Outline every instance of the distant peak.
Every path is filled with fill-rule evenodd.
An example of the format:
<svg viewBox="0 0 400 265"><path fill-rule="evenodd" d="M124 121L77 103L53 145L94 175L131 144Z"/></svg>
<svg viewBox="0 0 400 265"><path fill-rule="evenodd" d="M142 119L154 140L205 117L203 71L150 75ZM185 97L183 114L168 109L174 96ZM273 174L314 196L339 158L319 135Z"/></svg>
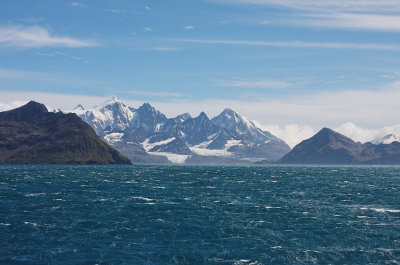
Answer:
<svg viewBox="0 0 400 265"><path fill-rule="evenodd" d="M73 109L76 110L85 110L83 106L80 104L78 105Z"/></svg>
<svg viewBox="0 0 400 265"><path fill-rule="evenodd" d="M237 114L236 110L232 108L225 108L222 112L222 113Z"/></svg>
<svg viewBox="0 0 400 265"><path fill-rule="evenodd" d="M203 112L201 112L197 118L208 118L207 115Z"/></svg>
<svg viewBox="0 0 400 265"><path fill-rule="evenodd" d="M27 111L33 111L39 113L39 112L43 113L47 113L48 111L45 105L37 102L35 101L30 101L25 105L19 108L19 109Z"/></svg>
<svg viewBox="0 0 400 265"><path fill-rule="evenodd" d="M237 120L242 118L241 117L233 108L225 108L217 117L224 119L229 119L229 120L233 119Z"/></svg>
<svg viewBox="0 0 400 265"><path fill-rule="evenodd" d="M153 108L150 104L146 102L147 103L145 103L139 108L146 109L153 109Z"/></svg>
<svg viewBox="0 0 400 265"><path fill-rule="evenodd" d="M39 119L47 115L48 111L48 110L45 105L42 104L34 101L31 101L26 104L18 108L4 112L1 113L4 119L9 120L22 121L31 122L37 119Z"/></svg>
<svg viewBox="0 0 400 265"><path fill-rule="evenodd" d="M112 105L116 103L120 103L120 102L116 96L112 96L111 99L109 99L100 104L95 106L94 108L96 109L100 109L108 105Z"/></svg>
<svg viewBox="0 0 400 265"><path fill-rule="evenodd" d="M113 95L115 96L110 97L112 98L110 99L106 101L105 100L106 105L115 103L120 102L117 97L118 96Z"/></svg>
<svg viewBox="0 0 400 265"><path fill-rule="evenodd" d="M185 114L181 114L174 118L177 120L185 121L191 118L191 115L188 113L183 113Z"/></svg>
<svg viewBox="0 0 400 265"><path fill-rule="evenodd" d="M321 129L318 133L318 134L323 133L330 133L328 134L336 133L336 132L329 128L325 127Z"/></svg>

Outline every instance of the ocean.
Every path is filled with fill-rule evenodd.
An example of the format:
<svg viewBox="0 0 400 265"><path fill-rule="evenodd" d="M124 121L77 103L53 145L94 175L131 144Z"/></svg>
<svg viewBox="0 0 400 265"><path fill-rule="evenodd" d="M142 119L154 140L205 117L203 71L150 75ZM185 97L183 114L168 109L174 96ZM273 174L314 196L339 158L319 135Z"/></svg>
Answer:
<svg viewBox="0 0 400 265"><path fill-rule="evenodd" d="M400 264L400 167L322 167L259 166L88 166L2 165L0 171L0 264Z"/></svg>

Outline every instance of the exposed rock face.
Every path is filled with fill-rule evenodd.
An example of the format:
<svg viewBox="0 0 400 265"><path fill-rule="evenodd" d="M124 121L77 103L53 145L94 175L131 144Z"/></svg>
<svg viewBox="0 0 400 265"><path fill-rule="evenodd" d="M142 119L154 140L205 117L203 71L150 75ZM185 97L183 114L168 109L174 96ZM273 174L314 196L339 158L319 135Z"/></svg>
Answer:
<svg viewBox="0 0 400 265"><path fill-rule="evenodd" d="M309 139L303 141L292 149L292 151L290 152L277 162L281 164L368 164L372 165L374 164L381 165L400 164L400 142L393 142L390 144L381 144L377 145L370 143L363 144L355 142L352 140L328 128L324 128Z"/></svg>
<svg viewBox="0 0 400 265"><path fill-rule="evenodd" d="M42 104L32 101L20 108L0 113L0 163L21 164L130 164L129 160L100 139L92 128L84 122L75 114L64 114L60 112L56 113L48 112L47 108Z"/></svg>

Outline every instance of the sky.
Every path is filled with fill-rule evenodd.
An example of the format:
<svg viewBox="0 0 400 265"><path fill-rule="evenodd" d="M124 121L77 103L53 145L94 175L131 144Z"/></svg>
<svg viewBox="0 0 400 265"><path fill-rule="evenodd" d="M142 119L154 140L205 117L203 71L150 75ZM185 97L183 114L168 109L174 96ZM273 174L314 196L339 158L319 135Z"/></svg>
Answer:
<svg viewBox="0 0 400 265"><path fill-rule="evenodd" d="M46 0L1 0L0 5L0 111L17 107L30 100L36 100L52 108L70 110L79 104L90 107L114 95L134 108L147 101L170 118L187 111L195 117L203 110L211 118L227 107L233 108L263 128L282 138L292 146L311 136L323 127L332 128L358 141L364 142L388 133L400 134L400 0L329 0L137 0L133 1L109 0L86 1Z"/></svg>

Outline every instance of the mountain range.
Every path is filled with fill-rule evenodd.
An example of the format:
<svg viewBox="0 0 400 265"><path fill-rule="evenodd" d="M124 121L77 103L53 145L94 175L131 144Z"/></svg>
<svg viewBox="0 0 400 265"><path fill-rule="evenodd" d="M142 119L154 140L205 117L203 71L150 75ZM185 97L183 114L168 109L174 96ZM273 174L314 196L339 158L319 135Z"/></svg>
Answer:
<svg viewBox="0 0 400 265"><path fill-rule="evenodd" d="M76 115L72 113L69 114L48 112L47 108L42 104L32 101L23 106L9 111L0 112L0 163L17 164L130 164L129 160L99 138L91 127Z"/></svg>
<svg viewBox="0 0 400 265"><path fill-rule="evenodd" d="M216 163L220 164L241 163L251 163L265 159L276 161L290 151L290 147L282 140L268 132L259 128L252 122L232 109L226 108L218 115L210 120L204 112L193 118L190 114L185 113L173 118L168 118L149 104L145 103L137 109L127 106L114 97L113 98L90 109L85 109L82 105L78 105L72 112L76 114L93 128L100 137L134 162L139 163L186 163L190 164L203 163Z"/></svg>
<svg viewBox="0 0 400 265"><path fill-rule="evenodd" d="M400 165L400 141L392 141L389 143L383 143L395 138L395 137L388 135L375 143L368 142L364 144L354 141L347 137L328 128L324 128L312 137L303 141L297 145L287 154L276 163L281 164L336 164L341 165L345 164L376 165Z"/></svg>
<svg viewBox="0 0 400 265"><path fill-rule="evenodd" d="M218 115L210 120L203 111L196 118L187 113L172 118L168 118L149 104L145 103L137 109L127 106L116 98L114 98L87 110L80 104L70 113L65 114L59 111L49 112L44 105L33 101L16 109L0 113L0 163L19 164L23 163L74 164L130 164L129 158L135 163L227 164L264 163L291 164L326 164L395 165L400 164L400 138L393 133L363 144L325 127L312 137L299 143L291 150L285 142L268 132L257 127L251 121L229 108L225 109Z"/></svg>

